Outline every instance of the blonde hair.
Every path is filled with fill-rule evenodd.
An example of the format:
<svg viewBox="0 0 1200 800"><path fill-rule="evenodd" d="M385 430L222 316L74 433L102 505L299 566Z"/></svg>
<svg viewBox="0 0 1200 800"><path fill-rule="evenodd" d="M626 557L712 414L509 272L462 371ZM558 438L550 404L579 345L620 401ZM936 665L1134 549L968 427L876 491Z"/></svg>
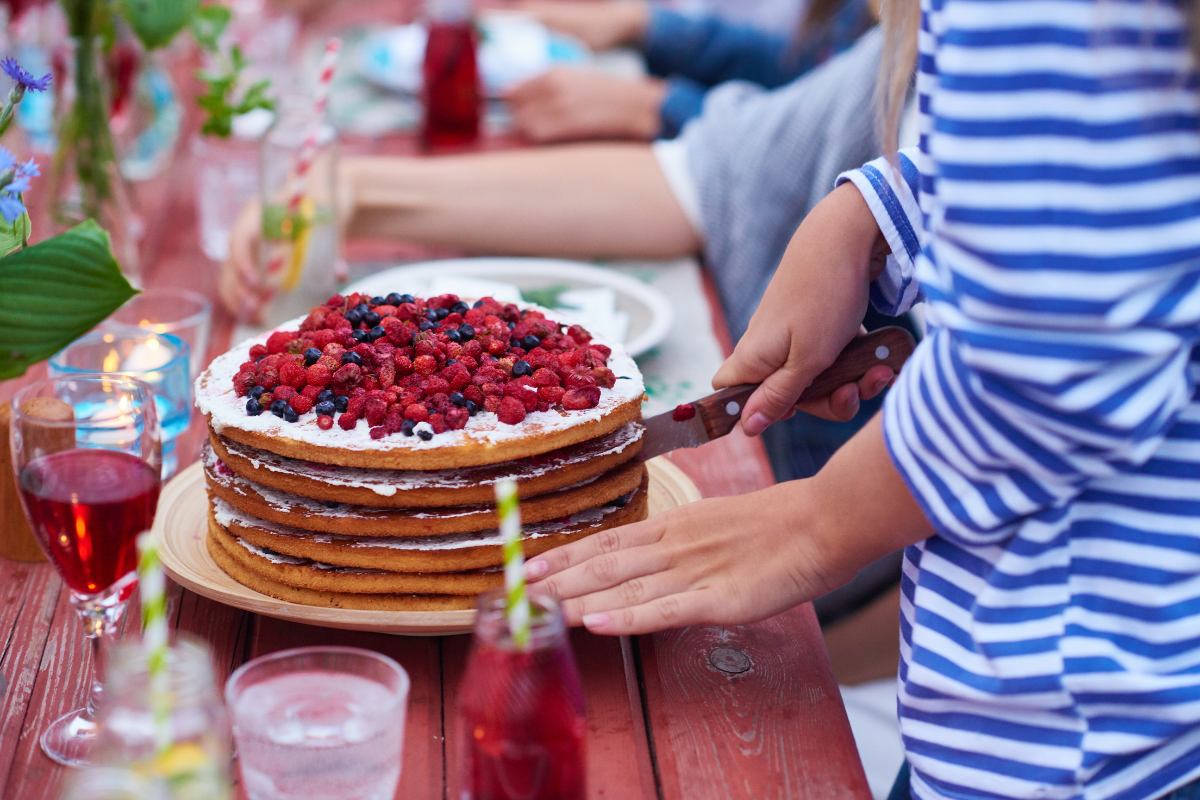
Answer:
<svg viewBox="0 0 1200 800"><path fill-rule="evenodd" d="M894 161L898 146L898 134L906 102L912 83L917 57L921 9L919 0L880 0L880 17L884 40L876 92L880 136L886 154Z"/></svg>

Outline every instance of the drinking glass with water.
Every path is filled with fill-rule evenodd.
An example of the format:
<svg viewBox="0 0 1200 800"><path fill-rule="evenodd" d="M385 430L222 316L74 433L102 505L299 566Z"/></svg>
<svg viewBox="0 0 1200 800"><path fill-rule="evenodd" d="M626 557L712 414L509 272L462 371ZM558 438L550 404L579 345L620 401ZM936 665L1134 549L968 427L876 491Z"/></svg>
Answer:
<svg viewBox="0 0 1200 800"><path fill-rule="evenodd" d="M258 658L242 666L229 679L226 689L244 787L251 800L392 800L400 777L405 718L410 682L406 672L394 660L371 651L340 647L310 647L283 651Z"/></svg>

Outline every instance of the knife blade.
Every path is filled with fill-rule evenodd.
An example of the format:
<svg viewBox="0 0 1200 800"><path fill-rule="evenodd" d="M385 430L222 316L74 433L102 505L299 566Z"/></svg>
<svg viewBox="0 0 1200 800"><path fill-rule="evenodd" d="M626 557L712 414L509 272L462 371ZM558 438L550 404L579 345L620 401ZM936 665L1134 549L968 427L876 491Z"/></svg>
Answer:
<svg viewBox="0 0 1200 800"><path fill-rule="evenodd" d="M700 446L729 433L738 422L746 402L759 385L746 384L726 388L699 400L683 404L673 410L642 421L646 429L644 444L636 457L643 461L677 449ZM883 364L898 372L915 348L915 340L905 328L892 326L879 329L851 341L830 367L818 375L799 397L798 404L826 397L841 386L861 379L872 367Z"/></svg>

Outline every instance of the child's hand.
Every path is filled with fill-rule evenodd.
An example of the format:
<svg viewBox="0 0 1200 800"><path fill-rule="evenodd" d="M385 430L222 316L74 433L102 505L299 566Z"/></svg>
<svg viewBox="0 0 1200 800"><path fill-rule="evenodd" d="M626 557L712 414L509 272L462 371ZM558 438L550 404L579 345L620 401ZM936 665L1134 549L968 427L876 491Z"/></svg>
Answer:
<svg viewBox="0 0 1200 800"><path fill-rule="evenodd" d="M229 255L221 266L218 278L218 294L226 310L240 322L253 324L260 321L262 306L270 298L256 265L262 227L260 202L255 200L244 207L230 233L231 238Z"/></svg>
<svg viewBox="0 0 1200 800"><path fill-rule="evenodd" d="M218 296L228 312L239 322L253 324L261 321L263 307L271 298L273 292L258 267L259 249L262 237L262 217L261 202L255 199L243 208L230 234L230 246L229 255L221 266L218 277ZM358 169L372 169L377 159L344 158L341 163L337 178L337 223L341 232L345 230L355 209L355 174Z"/></svg>
<svg viewBox="0 0 1200 800"><path fill-rule="evenodd" d="M748 401L742 416L742 428L750 436L758 435L771 424L792 415L797 398L818 374L831 365L850 340L863 332L860 324L867 310L869 283L881 270L889 250L858 190L847 182L834 191L807 216L793 238L747 330L730 357L712 379L715 388L751 383L762 383ZM801 410L828 419L845 421L857 414L860 400L870 399L884 389L895 376L887 366L877 366L856 383L842 386L827 398L804 405Z"/></svg>

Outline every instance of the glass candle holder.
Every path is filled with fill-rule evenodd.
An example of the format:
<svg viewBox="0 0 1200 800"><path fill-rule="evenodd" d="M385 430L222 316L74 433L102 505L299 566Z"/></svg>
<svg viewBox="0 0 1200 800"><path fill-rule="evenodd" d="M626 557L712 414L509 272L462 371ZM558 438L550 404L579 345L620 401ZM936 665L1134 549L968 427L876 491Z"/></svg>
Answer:
<svg viewBox="0 0 1200 800"><path fill-rule="evenodd" d="M339 233L337 223L336 179L338 148L336 132L331 125L315 116L309 100L290 99L281 103L276 122L263 138L260 166L260 196L262 200L262 233L258 263L263 282L275 295L265 311L266 321L273 325L303 314L335 293L341 271ZM304 143L313 130L316 134L316 150L304 155ZM299 175L301 164L311 154L304 178Z"/></svg>
<svg viewBox="0 0 1200 800"><path fill-rule="evenodd" d="M250 800L299 800L316 797L332 800L393 797L400 777L405 719L410 682L407 674L396 661L372 651L345 647L308 647L277 652L248 662L232 674L226 685L226 702L232 716L243 784Z"/></svg>
<svg viewBox="0 0 1200 800"><path fill-rule="evenodd" d="M196 377L205 365L205 361L211 329L212 306L209 300L199 293L180 289L156 288L142 291L127 302L101 325L106 328L135 327L161 334L170 334L186 342L190 350L190 374L192 378Z"/></svg>
<svg viewBox="0 0 1200 800"><path fill-rule="evenodd" d="M586 720L582 686L559 603L545 592L531 592L531 634L528 646L520 647L514 642L505 612L506 592L502 589L480 595L469 660L460 689L460 799L465 800L583 800L586 796L585 746Z"/></svg>
<svg viewBox="0 0 1200 800"><path fill-rule="evenodd" d="M191 350L185 341L171 334L155 333L138 328L116 327L94 331L78 339L47 361L50 377L68 377L96 373L117 374L137 378L149 386L153 394L162 434L162 476L164 480L174 474L178 466L178 456L175 450L175 439L189 427L192 407L192 388L190 376Z"/></svg>

